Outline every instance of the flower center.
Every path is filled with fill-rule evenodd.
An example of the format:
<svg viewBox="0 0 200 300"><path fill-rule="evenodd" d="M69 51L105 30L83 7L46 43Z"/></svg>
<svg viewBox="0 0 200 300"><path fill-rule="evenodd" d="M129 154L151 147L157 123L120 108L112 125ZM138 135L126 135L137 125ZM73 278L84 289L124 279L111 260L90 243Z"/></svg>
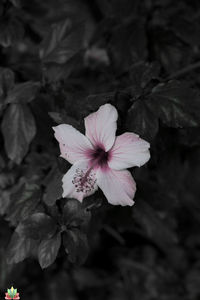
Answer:
<svg viewBox="0 0 200 300"><path fill-rule="evenodd" d="M95 169L99 167L103 168L107 168L107 163L110 157L110 153L105 151L102 147L99 146L92 150L89 150L88 155L89 161L90 161L86 169L82 170L84 169L77 168L74 176L72 182L75 186L76 190L76 192L90 193L91 191L95 189L96 181L96 173Z"/></svg>
<svg viewBox="0 0 200 300"><path fill-rule="evenodd" d="M91 156L92 165L97 165L102 167L106 166L109 159L110 154L108 153L110 152L106 152L102 147L99 146L97 147L93 150L92 149Z"/></svg>

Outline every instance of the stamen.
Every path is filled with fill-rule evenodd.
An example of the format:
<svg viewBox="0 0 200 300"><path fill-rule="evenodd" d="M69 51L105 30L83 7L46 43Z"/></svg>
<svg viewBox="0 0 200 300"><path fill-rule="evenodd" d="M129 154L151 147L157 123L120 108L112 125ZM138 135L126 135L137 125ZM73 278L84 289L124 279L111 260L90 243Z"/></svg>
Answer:
<svg viewBox="0 0 200 300"><path fill-rule="evenodd" d="M72 182L75 186L76 190L76 192L82 192L87 194L88 193L95 189L96 179L96 174L91 167L89 169L85 171L79 168L77 168L74 176Z"/></svg>

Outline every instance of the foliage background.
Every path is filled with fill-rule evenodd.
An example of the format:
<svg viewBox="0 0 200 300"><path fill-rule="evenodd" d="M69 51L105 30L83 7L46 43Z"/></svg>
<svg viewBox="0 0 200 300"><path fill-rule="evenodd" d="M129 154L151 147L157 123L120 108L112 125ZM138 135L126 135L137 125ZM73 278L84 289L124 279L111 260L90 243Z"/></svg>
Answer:
<svg viewBox="0 0 200 300"><path fill-rule="evenodd" d="M132 299L141 300L194 300L200 298L200 237L199 233L200 217L200 95L200 5L198 0L173 1L169 0L86 0L45 0L0 0L0 118L1 126L0 139L1 143L0 156L0 282L1 298L12 284L17 288L22 299L36 300L43 299L127 300ZM59 157L59 147L53 136L52 126L62 123L69 123L84 133L83 118L107 101L115 105L119 113L118 132L131 131L138 133L151 143L151 159L146 166L131 170L137 183L136 204L132 207L113 207L107 203L101 191L84 200L83 205L72 199L61 199L61 178L71 165Z"/></svg>

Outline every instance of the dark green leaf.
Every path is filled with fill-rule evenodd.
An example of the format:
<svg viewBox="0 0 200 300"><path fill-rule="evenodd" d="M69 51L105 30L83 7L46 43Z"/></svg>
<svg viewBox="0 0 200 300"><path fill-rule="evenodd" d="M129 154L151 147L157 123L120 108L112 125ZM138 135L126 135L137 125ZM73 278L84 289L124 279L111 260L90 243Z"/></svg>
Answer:
<svg viewBox="0 0 200 300"><path fill-rule="evenodd" d="M58 233L50 239L42 240L38 248L38 257L41 268L46 268L52 264L55 260L57 256L61 243L61 238L60 233Z"/></svg>
<svg viewBox="0 0 200 300"><path fill-rule="evenodd" d="M53 219L49 216L43 213L38 212L32 215L27 219L22 222L18 225L17 232L20 236L33 239L47 239L51 238L54 234L57 228L57 227Z"/></svg>
<svg viewBox="0 0 200 300"><path fill-rule="evenodd" d="M70 262L75 263L79 265L84 263L87 258L89 250L87 237L85 233L83 233L77 229L72 229L74 230L68 230L63 236L63 242L65 249L66 253L68 254L68 258Z"/></svg>
<svg viewBox="0 0 200 300"><path fill-rule="evenodd" d="M82 40L84 27L83 24L79 24L73 25L71 21L69 19L53 25L51 30L42 43L40 49L40 57L44 63L53 63L64 64L74 56L77 52L81 50L82 46Z"/></svg>
<svg viewBox="0 0 200 300"><path fill-rule="evenodd" d="M29 148L29 145L33 139L36 133L36 127L35 123L34 118L28 106L24 105L16 104L10 104L6 111L6 112L3 118L2 125L2 132L4 137L5 147L8 157L12 160L18 164L20 164L22 160L27 153Z"/></svg>

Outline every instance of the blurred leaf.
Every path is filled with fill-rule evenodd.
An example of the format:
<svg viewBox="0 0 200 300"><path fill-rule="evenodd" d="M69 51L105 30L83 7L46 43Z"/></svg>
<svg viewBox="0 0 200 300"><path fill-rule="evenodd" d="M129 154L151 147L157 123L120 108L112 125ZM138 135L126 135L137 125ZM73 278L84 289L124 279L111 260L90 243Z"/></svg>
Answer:
<svg viewBox="0 0 200 300"><path fill-rule="evenodd" d="M198 22L194 22L190 19L186 20L187 19L183 16L179 14L177 15L173 19L171 23L171 27L172 29L176 34L179 37L186 43L187 43L192 46L199 45L199 26Z"/></svg>
<svg viewBox="0 0 200 300"><path fill-rule="evenodd" d="M51 217L43 213L37 212L39 213L35 213L32 215L27 219L21 222L18 226L16 230L19 235L23 237L34 239L42 239L47 238L47 239L51 238L54 234L57 228L56 224Z"/></svg>
<svg viewBox="0 0 200 300"><path fill-rule="evenodd" d="M0 68L0 96L7 96L8 91L14 87L15 77L15 76L12 70L7 68Z"/></svg>
<svg viewBox="0 0 200 300"><path fill-rule="evenodd" d="M72 229L74 230L69 230L63 234L63 242L65 249L66 253L68 254L68 258L70 262L75 263L79 265L83 264L87 258L89 249L88 244L88 242L86 234L77 229Z"/></svg>
<svg viewBox="0 0 200 300"><path fill-rule="evenodd" d="M14 6L19 7L21 6L21 0L10 0L10 1Z"/></svg>
<svg viewBox="0 0 200 300"><path fill-rule="evenodd" d="M179 143L188 147L191 147L200 146L200 136L199 131L200 133L200 127L194 127L196 128L191 127L193 128L184 128L179 130L178 134Z"/></svg>
<svg viewBox="0 0 200 300"><path fill-rule="evenodd" d="M63 214L64 223L70 227L70 228L75 227L81 228L84 229L88 224L90 220L91 216L91 212L86 209L78 200L74 199L68 199L64 207Z"/></svg>
<svg viewBox="0 0 200 300"><path fill-rule="evenodd" d="M11 240L7 248L7 262L10 264L17 263L22 261L29 256L30 256L33 250L36 246L36 242L31 239L20 237L15 231L12 236Z"/></svg>
<svg viewBox="0 0 200 300"><path fill-rule="evenodd" d="M128 112L127 127L149 140L154 138L158 131L158 121L160 120L165 125L169 127L177 128L182 127L196 127L200 126L200 120L199 116L200 110L200 97L197 91L190 88L185 84L181 83L177 81L171 81L167 83L159 84L153 88L151 93L134 102L132 106Z"/></svg>
<svg viewBox="0 0 200 300"><path fill-rule="evenodd" d="M77 129L81 128L80 127L80 122L76 119L70 116L68 116L66 111L64 110L63 110L59 112L48 112L48 113L53 120L58 124L69 124L76 128Z"/></svg>
<svg viewBox="0 0 200 300"><path fill-rule="evenodd" d="M52 85L64 80L65 81L71 74L75 70L77 70L82 62L82 52L80 51L71 58L65 63L64 64L52 63L47 63L43 68L43 73L44 77L47 82L52 84Z"/></svg>
<svg viewBox="0 0 200 300"><path fill-rule="evenodd" d="M188 63L189 65L191 52L190 52L188 47L178 39L174 33L168 29L164 28L164 29L157 26L153 30L152 39L155 41L151 43L153 48L154 48L155 54L154 54L156 58L161 64L161 65L166 71L168 73L174 72L180 69L182 65L187 65Z"/></svg>
<svg viewBox="0 0 200 300"><path fill-rule="evenodd" d="M140 199L135 207L133 211L133 216L137 223L138 223L142 226L145 231L145 233L149 239L153 241L161 249L165 252L169 251L170 248L175 247L173 246L177 244L177 237L175 232L165 224L165 221L161 219L156 211L146 202L141 199Z"/></svg>
<svg viewBox="0 0 200 300"><path fill-rule="evenodd" d="M29 148L29 145L33 139L36 133L36 127L35 123L34 118L28 106L19 104L10 104L5 113L2 123L2 132L4 137L5 147L8 157L12 160L18 164L20 164L22 160L27 153Z"/></svg>
<svg viewBox="0 0 200 300"><path fill-rule="evenodd" d="M64 64L76 54L82 47L82 41L84 25L79 23L75 25L68 19L57 23L53 25L51 30L42 43L40 49L40 57L44 63L53 63Z"/></svg>
<svg viewBox="0 0 200 300"><path fill-rule="evenodd" d="M146 35L143 22L136 19L131 22L130 21L122 25L118 25L114 30L109 44L109 49L112 55L112 59L114 63L116 68L120 70L121 73L124 70L129 69L130 65L139 60L145 59L147 55L146 40Z"/></svg>
<svg viewBox="0 0 200 300"><path fill-rule="evenodd" d="M153 97L152 105L154 105L154 110L158 109L159 117L163 123L170 127L191 127L200 126L200 120L199 116L200 112L200 96L198 92L190 88L185 84L175 81L171 81L165 84L160 84L153 88L152 93L152 99Z"/></svg>
<svg viewBox="0 0 200 300"><path fill-rule="evenodd" d="M16 178L16 174L12 171L13 172L2 172L0 175L0 188L3 189L4 189L14 184Z"/></svg>
<svg viewBox="0 0 200 300"><path fill-rule="evenodd" d="M14 87L14 88L9 91L7 97L5 101L6 104L12 103L16 103L23 104L30 102L34 99L38 90L40 86L41 85L37 82L33 82L29 81L28 82L17 84Z"/></svg>
<svg viewBox="0 0 200 300"><path fill-rule="evenodd" d="M139 0L132 1L128 0L112 0L108 1L104 0L97 0L98 5L104 15L108 17L112 17L110 16L117 18L117 20L122 19L130 18L131 16L133 17L136 13Z"/></svg>
<svg viewBox="0 0 200 300"><path fill-rule="evenodd" d="M157 134L159 125L158 120L152 108L150 107L149 106L147 101L139 101L141 100L134 102L131 108L129 109L127 117L126 126L128 128L134 132L139 134L141 137L146 139L150 142L155 136Z"/></svg>
<svg viewBox="0 0 200 300"><path fill-rule="evenodd" d="M160 66L158 62L146 63L142 61L134 64L133 65L130 69L130 77L132 85L131 87L133 95L133 98L136 98L137 95L141 95L142 90L150 83L152 79L157 79L159 75L160 71Z"/></svg>
<svg viewBox="0 0 200 300"><path fill-rule="evenodd" d="M52 238L41 241L41 242L38 248L38 257L41 268L46 268L52 264L55 260L57 256L61 243L61 238L60 233L59 233L52 237Z"/></svg>
<svg viewBox="0 0 200 300"><path fill-rule="evenodd" d="M107 281L103 273L100 269L99 272L95 270L93 270L89 268L81 267L83 268L74 269L73 272L73 277L76 282L78 286L78 289L83 290L86 288L102 287L103 285L104 287L106 283L110 284L109 283L108 279Z"/></svg>
<svg viewBox="0 0 200 300"><path fill-rule="evenodd" d="M6 48L12 46L16 43L23 39L24 33L24 28L21 22L16 18L10 18L12 19L7 18L3 19L2 17L0 24L0 44L1 46Z"/></svg>
<svg viewBox="0 0 200 300"><path fill-rule="evenodd" d="M40 197L41 193L40 188L35 184L31 184L25 181L23 177L21 179L17 185L13 186L10 190L6 191L7 192L6 196L7 200L9 203L9 205L6 210L6 220L7 220L13 225L17 225L19 221L21 221L29 217L36 209L40 200Z"/></svg>
<svg viewBox="0 0 200 300"><path fill-rule="evenodd" d="M48 174L44 181L44 183L46 186L46 193L44 196L44 201L47 205L51 205L55 204L56 200L62 197L62 178L63 176L59 170L58 167L54 167Z"/></svg>

